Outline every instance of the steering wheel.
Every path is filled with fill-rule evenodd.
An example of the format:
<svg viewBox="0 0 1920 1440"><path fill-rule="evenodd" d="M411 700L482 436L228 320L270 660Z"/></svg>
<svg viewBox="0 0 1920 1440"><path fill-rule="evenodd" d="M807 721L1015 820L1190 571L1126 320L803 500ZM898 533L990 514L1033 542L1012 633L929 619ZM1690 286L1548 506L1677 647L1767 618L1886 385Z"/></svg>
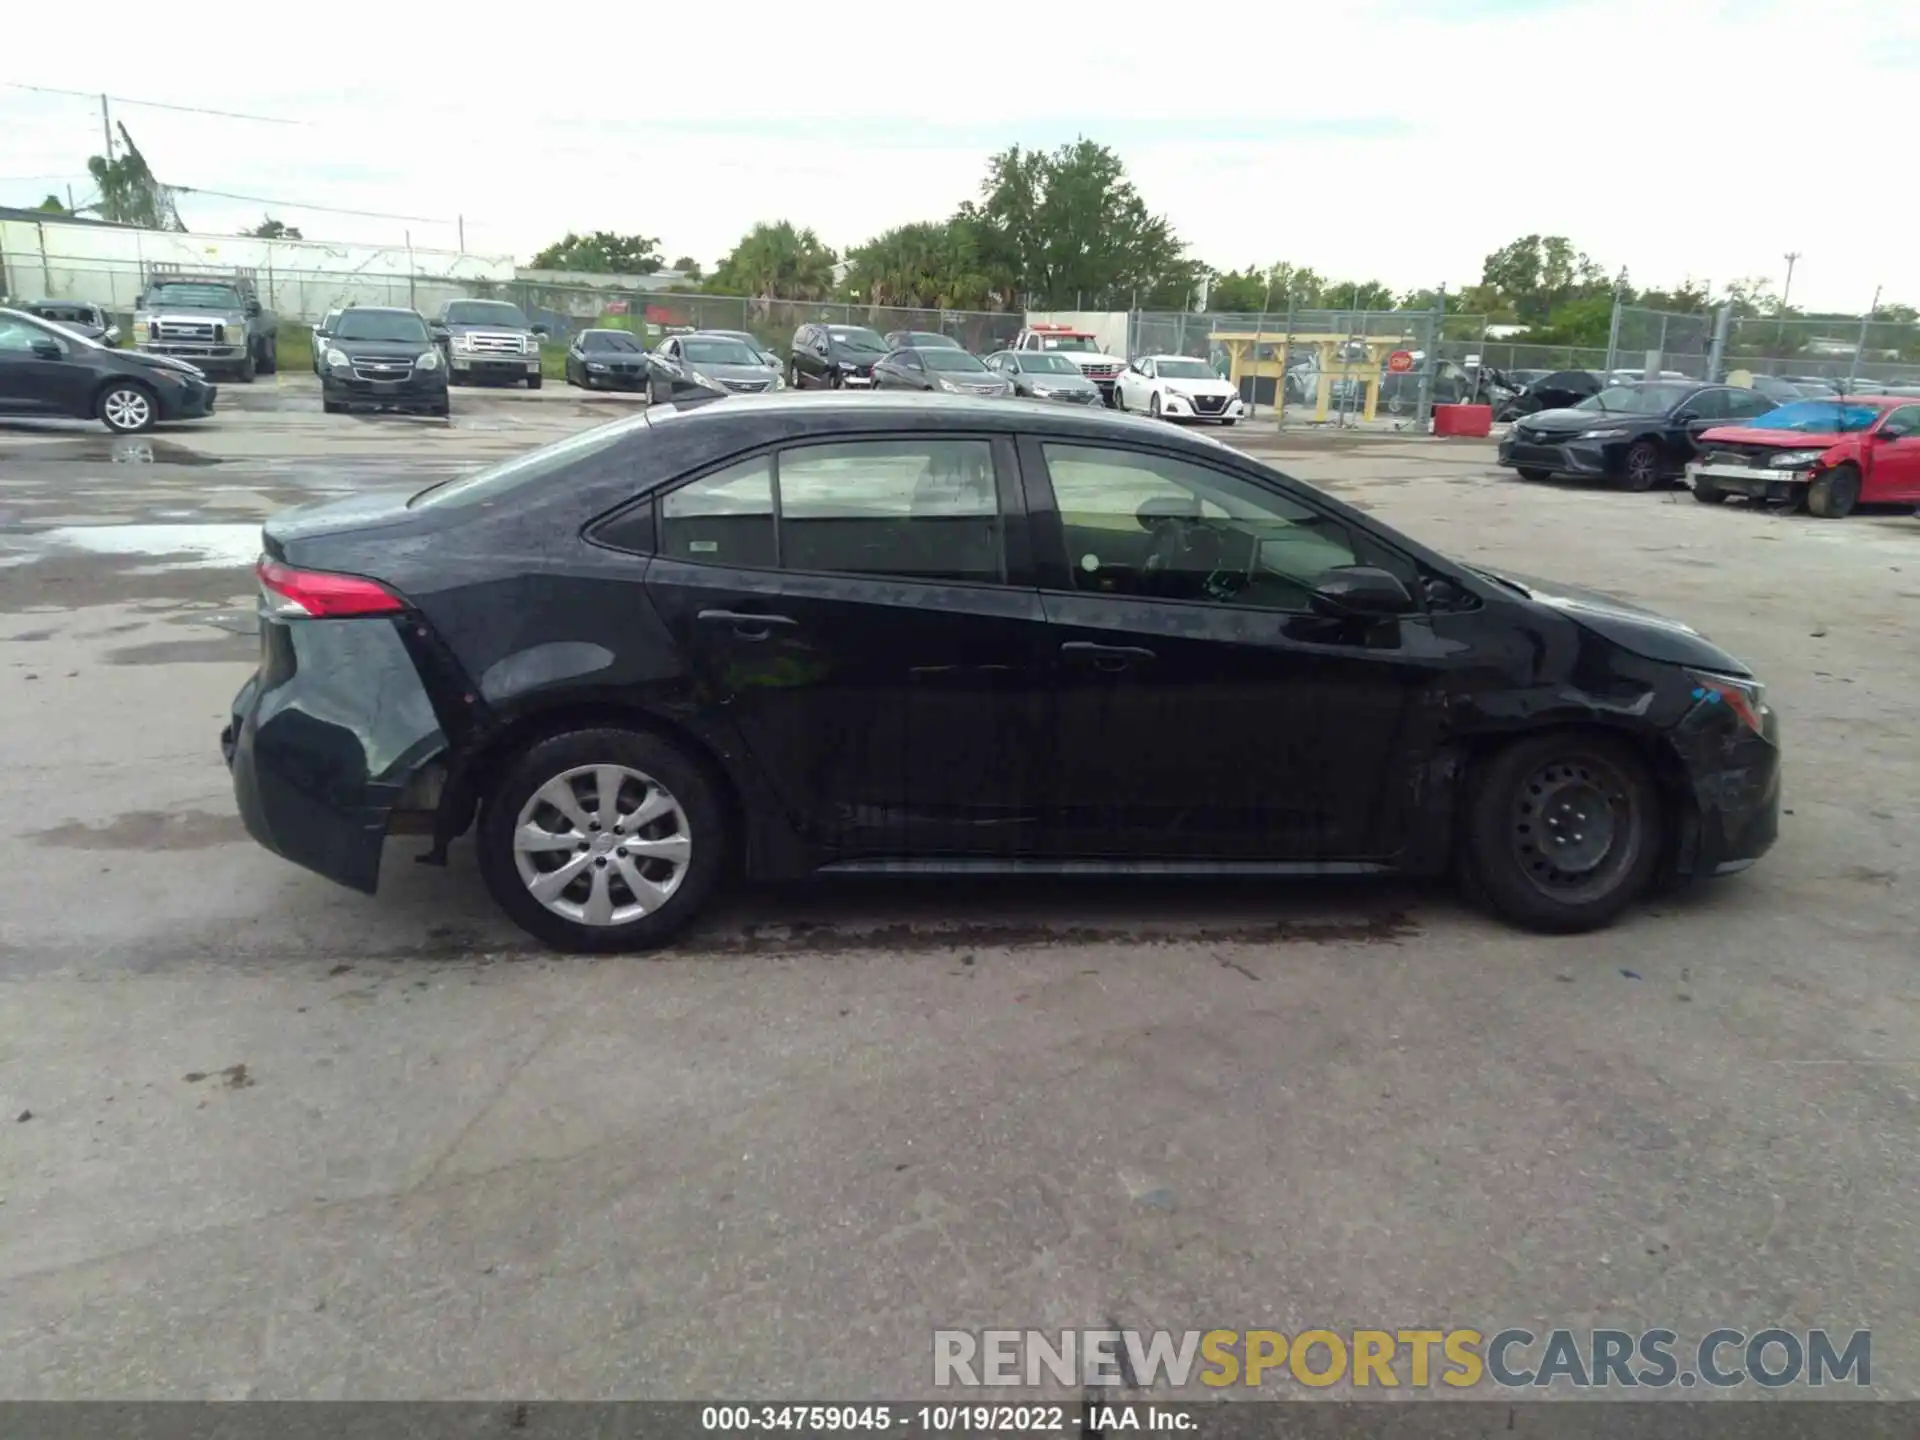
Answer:
<svg viewBox="0 0 1920 1440"><path fill-rule="evenodd" d="M1143 565L1146 590L1164 598L1222 598L1240 589L1240 585L1225 587L1220 567L1225 548L1220 532L1204 520L1168 517L1156 521L1151 548ZM1175 596L1179 576L1192 576L1199 595Z"/></svg>

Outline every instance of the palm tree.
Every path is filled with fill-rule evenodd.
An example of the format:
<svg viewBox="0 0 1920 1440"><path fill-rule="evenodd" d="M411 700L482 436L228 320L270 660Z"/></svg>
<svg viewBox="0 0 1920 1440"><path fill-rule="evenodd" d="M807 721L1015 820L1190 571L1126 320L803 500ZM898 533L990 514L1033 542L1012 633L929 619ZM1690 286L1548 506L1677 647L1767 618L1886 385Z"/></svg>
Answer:
<svg viewBox="0 0 1920 1440"><path fill-rule="evenodd" d="M832 295L837 255L810 229L797 230L789 221L756 224L717 268L707 287L713 291L765 299L818 300Z"/></svg>

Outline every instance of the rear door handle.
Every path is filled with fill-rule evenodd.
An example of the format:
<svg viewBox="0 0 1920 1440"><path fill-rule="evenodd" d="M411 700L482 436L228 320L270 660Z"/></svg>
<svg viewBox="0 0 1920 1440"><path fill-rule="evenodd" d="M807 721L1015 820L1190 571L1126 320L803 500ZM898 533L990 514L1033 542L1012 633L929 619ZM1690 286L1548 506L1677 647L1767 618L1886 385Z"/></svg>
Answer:
<svg viewBox="0 0 1920 1440"><path fill-rule="evenodd" d="M1152 662L1156 657L1154 651L1144 647L1107 645L1091 642L1065 642L1060 647L1061 654L1067 658L1089 662L1093 668L1110 673L1123 671L1137 663Z"/></svg>
<svg viewBox="0 0 1920 1440"><path fill-rule="evenodd" d="M736 612L716 609L699 611L697 617L701 623L731 626L738 638L749 640L767 639L774 631L796 628L797 622L792 618L784 615Z"/></svg>

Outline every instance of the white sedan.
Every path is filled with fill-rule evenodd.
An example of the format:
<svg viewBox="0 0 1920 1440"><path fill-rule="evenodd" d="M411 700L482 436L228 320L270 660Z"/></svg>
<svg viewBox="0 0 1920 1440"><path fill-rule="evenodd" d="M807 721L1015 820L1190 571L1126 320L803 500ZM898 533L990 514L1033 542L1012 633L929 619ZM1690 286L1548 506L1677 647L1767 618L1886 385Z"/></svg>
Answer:
<svg viewBox="0 0 1920 1440"><path fill-rule="evenodd" d="M1116 379L1113 398L1118 409L1142 411L1156 418L1210 420L1230 427L1244 412L1244 406L1234 385L1218 377L1205 361L1188 357L1161 355L1134 359Z"/></svg>

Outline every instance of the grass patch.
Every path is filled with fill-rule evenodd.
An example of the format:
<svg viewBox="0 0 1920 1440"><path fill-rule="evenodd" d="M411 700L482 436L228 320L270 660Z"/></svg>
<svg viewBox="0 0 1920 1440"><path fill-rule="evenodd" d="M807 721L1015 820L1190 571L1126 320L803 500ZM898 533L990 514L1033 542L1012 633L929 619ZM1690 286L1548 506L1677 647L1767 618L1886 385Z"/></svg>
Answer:
<svg viewBox="0 0 1920 1440"><path fill-rule="evenodd" d="M283 322L277 326L275 334L275 350L280 371L311 371L313 367L312 333L310 327L296 323Z"/></svg>

